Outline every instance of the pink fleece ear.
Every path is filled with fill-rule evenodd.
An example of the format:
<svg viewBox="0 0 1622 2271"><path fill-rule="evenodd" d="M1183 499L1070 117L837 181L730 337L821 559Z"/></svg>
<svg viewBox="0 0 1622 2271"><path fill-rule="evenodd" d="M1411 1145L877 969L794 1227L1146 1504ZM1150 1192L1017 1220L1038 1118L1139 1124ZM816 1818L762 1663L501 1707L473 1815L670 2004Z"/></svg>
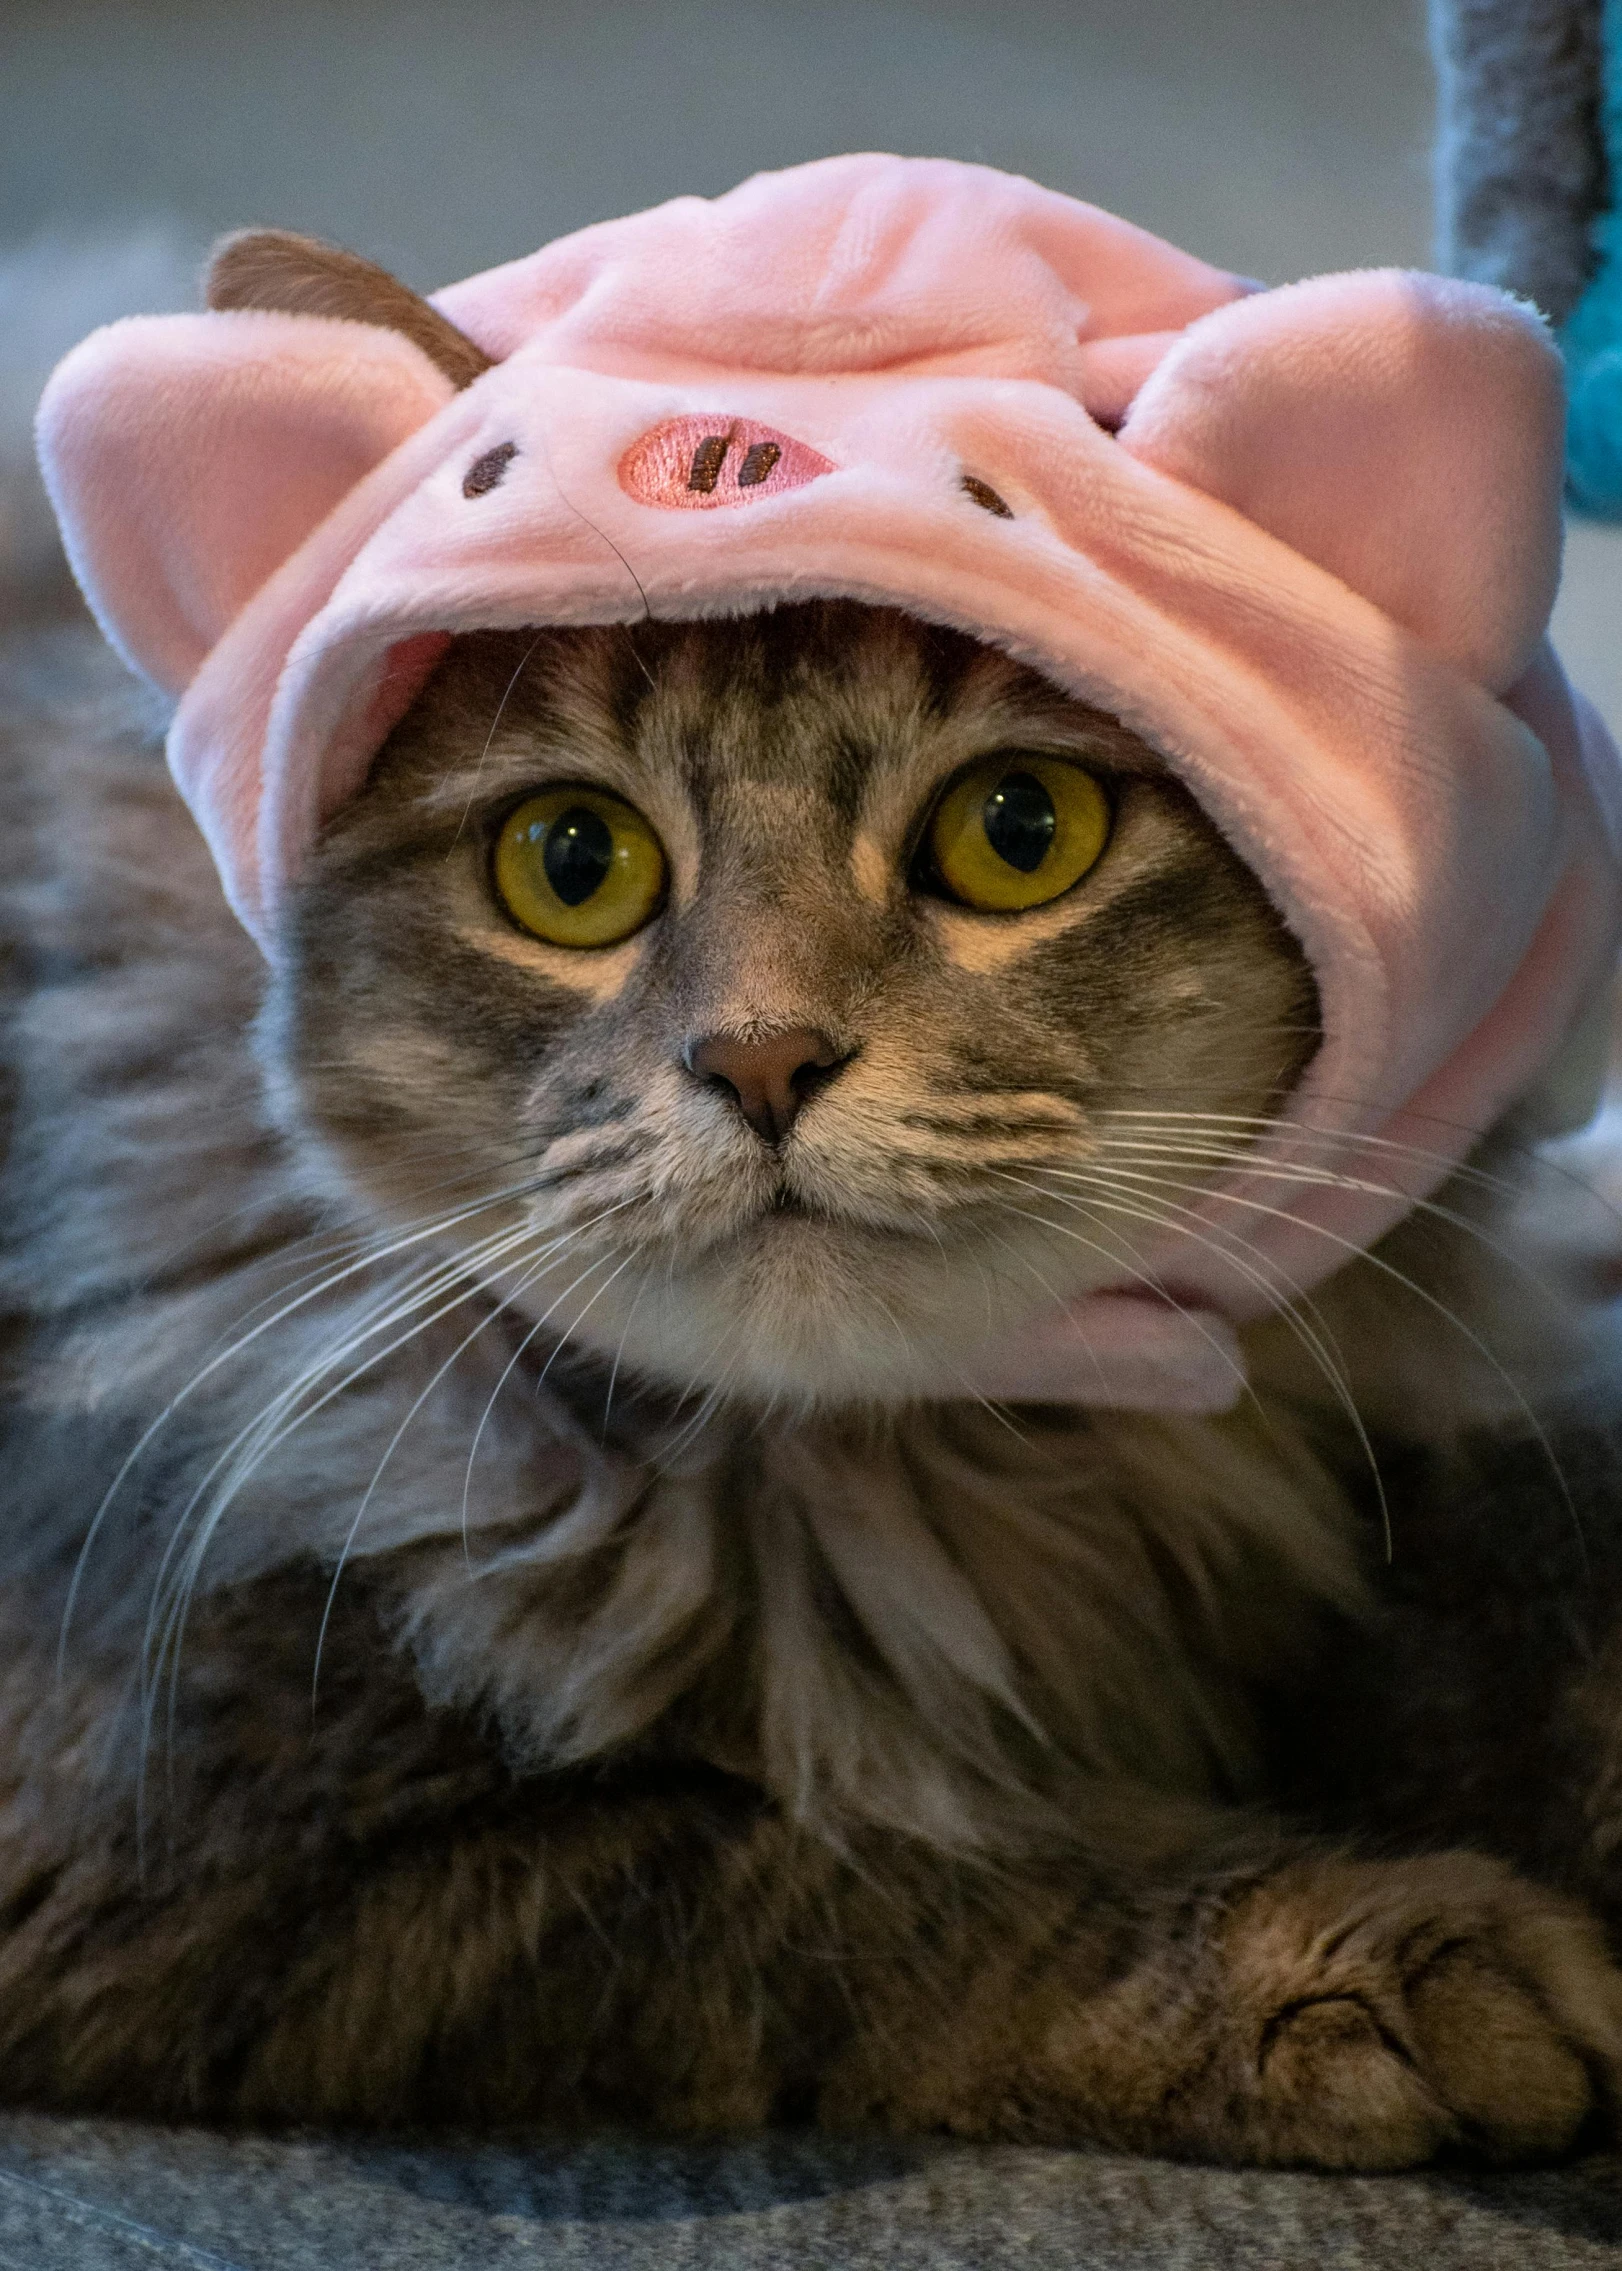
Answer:
<svg viewBox="0 0 1622 2271"><path fill-rule="evenodd" d="M1559 575L1563 396L1559 356L1536 314L1490 289L1415 273L1382 270L1322 278L1250 296L1193 323L1148 379L1120 430L1120 443L1144 461L1225 502L1333 574L1496 693L1524 670L1547 621Z"/></svg>
<svg viewBox="0 0 1622 2271"><path fill-rule="evenodd" d="M365 324L257 310L124 320L92 335L58 367L41 402L37 429L41 462L76 574L104 630L129 663L171 691L181 691L245 602L368 472L453 397L453 383L402 335Z"/></svg>

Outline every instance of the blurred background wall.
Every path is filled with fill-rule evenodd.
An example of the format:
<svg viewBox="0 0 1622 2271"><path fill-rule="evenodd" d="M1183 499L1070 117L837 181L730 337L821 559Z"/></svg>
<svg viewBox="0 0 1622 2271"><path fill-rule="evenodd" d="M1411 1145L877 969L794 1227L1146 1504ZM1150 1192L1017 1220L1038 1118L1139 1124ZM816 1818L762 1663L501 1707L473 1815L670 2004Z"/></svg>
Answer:
<svg viewBox="0 0 1622 2271"><path fill-rule="evenodd" d="M4 0L0 10L0 204L9 234L159 211L204 236L251 221L331 234L429 286L532 249L548 236L688 190L713 195L753 170L859 147L984 159L1117 209L1220 263L1275 280L1311 269L1425 256L1429 232L1427 162L1431 93L1419 0L225 0Z"/></svg>
<svg viewBox="0 0 1622 2271"><path fill-rule="evenodd" d="M66 248L88 234L123 237L129 305L178 304L191 266L213 233L250 222L289 225L346 242L428 289L586 223L687 191L717 193L750 171L857 147L960 156L1015 170L1119 211L1216 262L1271 282L1340 266L1428 262L1431 231L1429 160L1433 95L1420 0L423 0L0 0L0 247L12 254L10 300L0 300L0 357L14 357ZM1575 668L1622 724L1622 535L1579 529L1562 607L1562 638Z"/></svg>

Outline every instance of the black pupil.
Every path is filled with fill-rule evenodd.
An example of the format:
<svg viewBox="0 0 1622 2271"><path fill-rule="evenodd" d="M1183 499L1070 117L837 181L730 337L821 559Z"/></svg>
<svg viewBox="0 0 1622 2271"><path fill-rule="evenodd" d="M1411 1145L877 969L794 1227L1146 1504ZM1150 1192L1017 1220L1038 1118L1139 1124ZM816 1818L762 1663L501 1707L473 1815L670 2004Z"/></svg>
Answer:
<svg viewBox="0 0 1622 2271"><path fill-rule="evenodd" d="M986 837L999 857L1022 874L1036 871L1051 847L1057 824L1053 801L1040 780L1027 772L1017 771L1005 774L985 800L982 816Z"/></svg>
<svg viewBox="0 0 1622 2271"><path fill-rule="evenodd" d="M590 808L579 806L566 808L549 827L541 856L546 877L559 900L569 908L582 904L599 888L609 871L613 856L613 834L603 819Z"/></svg>

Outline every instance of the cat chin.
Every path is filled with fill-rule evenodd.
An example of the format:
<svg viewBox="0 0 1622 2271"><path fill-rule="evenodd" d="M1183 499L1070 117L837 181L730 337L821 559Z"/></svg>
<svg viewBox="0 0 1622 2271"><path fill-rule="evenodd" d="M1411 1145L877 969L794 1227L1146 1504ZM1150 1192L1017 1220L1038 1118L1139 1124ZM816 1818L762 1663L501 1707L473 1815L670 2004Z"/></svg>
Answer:
<svg viewBox="0 0 1622 2271"><path fill-rule="evenodd" d="M1045 1302L1039 1285L1010 1278L1006 1235L991 1267L972 1241L877 1233L869 1228L791 1213L772 1217L691 1261L672 1266L661 1260L618 1278L568 1329L567 1338L632 1372L681 1389L799 1410L855 1405L887 1405L964 1396L972 1363L988 1344L1015 1334ZM1053 1289L1062 1296L1082 1289L1067 1282Z"/></svg>

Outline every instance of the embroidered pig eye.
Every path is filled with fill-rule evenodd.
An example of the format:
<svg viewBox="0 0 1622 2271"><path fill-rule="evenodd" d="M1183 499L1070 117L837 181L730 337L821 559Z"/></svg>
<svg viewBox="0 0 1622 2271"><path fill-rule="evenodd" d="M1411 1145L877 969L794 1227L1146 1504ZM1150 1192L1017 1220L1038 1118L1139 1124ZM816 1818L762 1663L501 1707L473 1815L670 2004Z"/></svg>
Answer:
<svg viewBox="0 0 1622 2271"><path fill-rule="evenodd" d="M487 451L475 460L469 468L462 483L462 494L465 499L472 500L485 495L502 484L511 461L518 455L518 444L508 441Z"/></svg>
<svg viewBox="0 0 1622 2271"><path fill-rule="evenodd" d="M946 790L929 821L925 841L927 877L946 895L978 911L1013 912L1044 905L1071 888L1096 864L1107 843L1111 820L1109 802L1099 782L1077 765L1042 756L1005 753L979 761Z"/></svg>
<svg viewBox="0 0 1622 2271"><path fill-rule="evenodd" d="M1007 519L1014 518L1012 510L999 493L987 483L972 474L965 474L960 477L959 487L972 501L997 517Z"/></svg>
<svg viewBox="0 0 1622 2271"><path fill-rule="evenodd" d="M658 909L664 894L666 867L662 846L646 821L632 806L607 792L570 785L547 790L527 798L506 820L497 839L493 865L494 887L501 904L521 927L551 944L579 948L614 945L640 929Z"/></svg>

